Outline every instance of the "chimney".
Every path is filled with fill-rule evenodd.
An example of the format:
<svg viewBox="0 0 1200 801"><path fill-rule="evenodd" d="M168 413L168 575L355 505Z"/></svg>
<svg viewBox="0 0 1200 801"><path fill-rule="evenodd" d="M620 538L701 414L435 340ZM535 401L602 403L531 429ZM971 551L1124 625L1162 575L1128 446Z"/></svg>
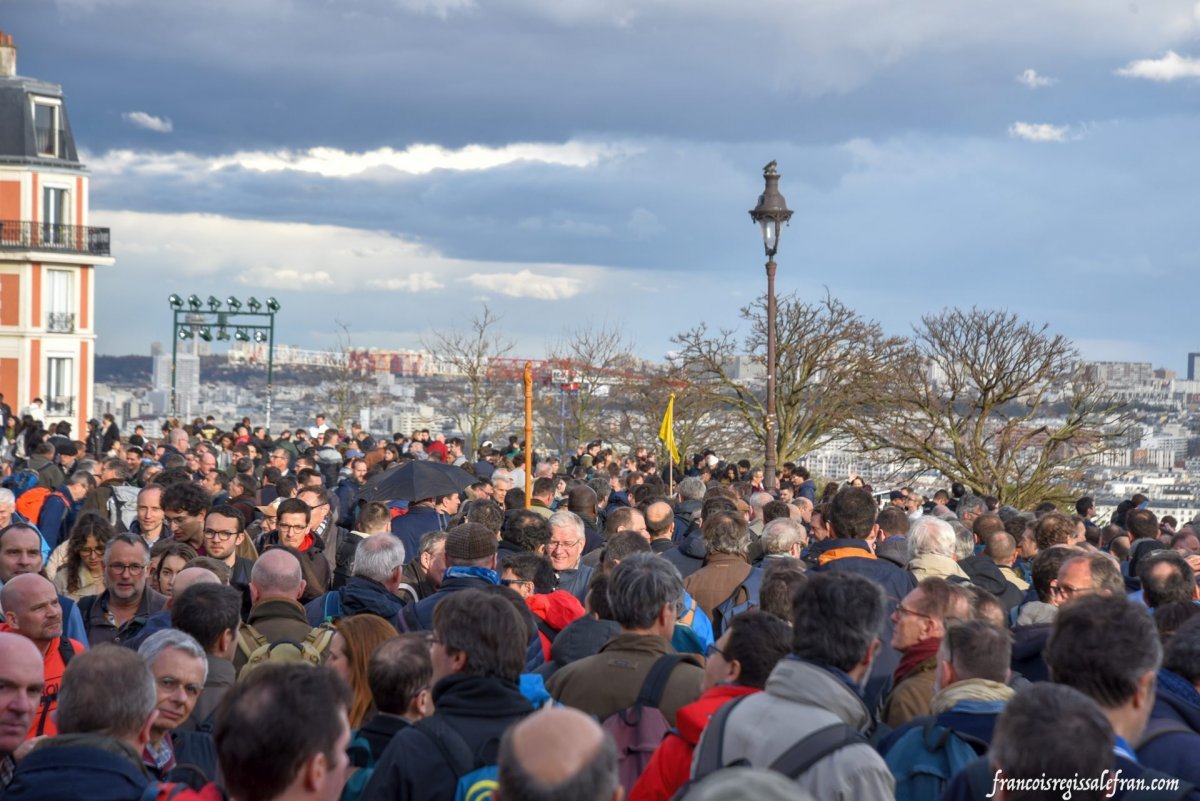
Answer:
<svg viewBox="0 0 1200 801"><path fill-rule="evenodd" d="M4 33L0 30L0 78L16 76L16 62L17 50L13 43L12 36Z"/></svg>

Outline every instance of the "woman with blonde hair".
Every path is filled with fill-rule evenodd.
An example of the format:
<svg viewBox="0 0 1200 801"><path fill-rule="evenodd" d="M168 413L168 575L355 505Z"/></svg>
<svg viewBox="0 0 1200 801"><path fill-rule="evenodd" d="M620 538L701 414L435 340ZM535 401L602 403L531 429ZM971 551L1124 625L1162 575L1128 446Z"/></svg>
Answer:
<svg viewBox="0 0 1200 801"><path fill-rule="evenodd" d="M352 729L358 729L373 712L373 700L367 676L370 658L375 649L385 641L399 635L396 629L387 621L381 617L369 614L361 614L342 618L335 623L336 632L331 640L326 659L326 665L345 680L352 690L353 699L349 714L349 721Z"/></svg>

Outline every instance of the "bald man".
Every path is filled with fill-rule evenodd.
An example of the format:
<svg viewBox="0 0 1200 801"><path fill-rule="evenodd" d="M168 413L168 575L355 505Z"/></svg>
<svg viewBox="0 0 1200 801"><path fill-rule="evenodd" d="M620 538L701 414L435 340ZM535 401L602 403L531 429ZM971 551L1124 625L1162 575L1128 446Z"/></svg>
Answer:
<svg viewBox="0 0 1200 801"><path fill-rule="evenodd" d="M63 622L62 611L54 585L39 574L31 573L13 576L0 591L0 604L4 609L5 622L0 626L0 630L20 635L31 641L41 657L43 688L37 711L27 731L27 737L58 734L52 713L56 709L59 688L66 666L76 654L87 649L83 643L63 636Z"/></svg>
<svg viewBox="0 0 1200 801"><path fill-rule="evenodd" d="M650 543L653 552L660 555L674 547L673 535L674 531L674 510L667 501L655 501L647 506L644 513L646 529L651 538Z"/></svg>
<svg viewBox="0 0 1200 801"><path fill-rule="evenodd" d="M304 607L298 602L306 587L297 558L285 550L273 547L265 551L255 562L251 572L250 591L253 604L239 639L239 644L233 665L240 671L249 656L248 646L253 642L253 633L259 634L272 644L282 641L302 642L311 630Z"/></svg>
<svg viewBox="0 0 1200 801"><path fill-rule="evenodd" d="M30 729L41 698L44 685L42 655L28 638L12 633L0 633L0 777L10 776L16 766L13 754L21 745ZM0 795L4 788L4 779L0 778Z"/></svg>
<svg viewBox="0 0 1200 801"><path fill-rule="evenodd" d="M509 728L502 739L498 761L499 785L493 797L497 801L524 801L535 798L541 801L621 801L625 794L618 780L616 750L614 744L592 717L572 708L556 707L543 709Z"/></svg>

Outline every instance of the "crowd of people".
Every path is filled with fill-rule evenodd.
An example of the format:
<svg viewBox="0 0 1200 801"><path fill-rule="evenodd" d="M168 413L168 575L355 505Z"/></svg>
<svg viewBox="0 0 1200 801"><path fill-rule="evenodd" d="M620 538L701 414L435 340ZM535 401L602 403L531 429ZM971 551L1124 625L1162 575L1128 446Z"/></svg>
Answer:
<svg viewBox="0 0 1200 801"><path fill-rule="evenodd" d="M0 496L0 799L71 799L270 799L570 801L700 799L1200 799L1200 680L1200 525L1156 517L1144 496L1131 497L1104 525L1086 496L1067 515L1052 502L1024 511L956 485L925 498L909 487L877 493L856 476L821 486L803 465L784 464L773 488L750 462L727 462L711 451L665 467L645 448L622 454L593 441L563 460L528 455L516 437L466 453L463 440L427 432L376 438L356 425L341 431L318 414L313 424L272 436L246 419L226 432L210 418L122 436L111 418L93 421L82 441L27 416L3 447L6 477ZM462 490L383 492L424 463L440 464Z"/></svg>

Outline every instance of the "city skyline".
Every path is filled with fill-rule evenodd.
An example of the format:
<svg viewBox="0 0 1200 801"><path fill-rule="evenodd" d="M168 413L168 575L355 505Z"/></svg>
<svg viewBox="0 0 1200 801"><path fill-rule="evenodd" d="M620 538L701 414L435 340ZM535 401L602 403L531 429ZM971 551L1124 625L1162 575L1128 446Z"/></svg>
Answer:
<svg viewBox="0 0 1200 801"><path fill-rule="evenodd" d="M170 334L167 294L276 295L282 304L277 342L329 348L339 320L350 324L355 347L418 348L425 331L467 321L485 298L500 312L521 356L535 357L578 322L613 323L626 332L637 354L659 361L676 333L700 320L726 327L764 287L762 247L748 213L761 189L761 165L776 158L794 219L780 241L778 289L816 300L827 290L893 333L946 306L1007 307L1074 340L1084 359L1146 361L1184 375L1195 344L1182 306L1165 303L1200 290L1192 217L1200 79L1200 4L1053 1L1028 9L935 2L916 10L868 0L827 7L775 2L748 16L730 2L704 4L518 0L360 0L336 5L280 0L164 7L141 0L62 0L44 3L0 2L19 51L18 72L62 84L81 157L92 173L92 224L111 227L116 266L97 271L97 350L103 354L139 353Z"/></svg>

